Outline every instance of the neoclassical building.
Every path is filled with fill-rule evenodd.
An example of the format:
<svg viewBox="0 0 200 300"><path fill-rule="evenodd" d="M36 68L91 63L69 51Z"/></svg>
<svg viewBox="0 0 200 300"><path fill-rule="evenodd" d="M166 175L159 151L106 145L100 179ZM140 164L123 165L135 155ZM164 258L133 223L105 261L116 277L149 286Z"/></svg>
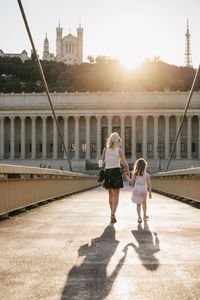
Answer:
<svg viewBox="0 0 200 300"><path fill-rule="evenodd" d="M165 168L174 139L182 116L189 92L158 92L106 93L67 93L52 93L52 99L67 149L72 162L73 170L83 171L97 169L97 163L107 139L111 132L116 131L122 136L122 144L127 160L131 166L136 158L143 157L147 159L150 173ZM0 162L4 163L58 168L67 170L68 166L63 149L49 105L45 92L41 94L12 94L0 94ZM187 115L184 121L182 131L177 143L170 169L176 169L199 166L200 160L200 92L194 92Z"/></svg>
<svg viewBox="0 0 200 300"><path fill-rule="evenodd" d="M52 53L49 52L49 42L47 38L47 33L44 41L43 60L52 61L63 62L66 64L70 65L77 64L81 64L83 61L83 29L80 24L77 30L77 36L73 36L71 33L66 36L62 36L62 32L63 30L60 26L60 22L59 25L56 29L56 33L57 37L56 42L56 56Z"/></svg>

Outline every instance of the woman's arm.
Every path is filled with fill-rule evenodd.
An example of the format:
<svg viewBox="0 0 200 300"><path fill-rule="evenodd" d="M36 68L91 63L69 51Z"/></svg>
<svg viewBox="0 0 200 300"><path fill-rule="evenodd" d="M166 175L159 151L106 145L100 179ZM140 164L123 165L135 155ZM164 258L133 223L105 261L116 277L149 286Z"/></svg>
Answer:
<svg viewBox="0 0 200 300"><path fill-rule="evenodd" d="M101 159L104 163L105 159L105 156L106 148L104 148L102 154Z"/></svg>
<svg viewBox="0 0 200 300"><path fill-rule="evenodd" d="M130 177L130 173L128 164L126 160L123 152L122 149L119 149L119 156L122 162L122 164L123 164L125 169L126 169L128 177Z"/></svg>
<svg viewBox="0 0 200 300"><path fill-rule="evenodd" d="M126 173L126 176L130 184L133 184L136 178L136 177L135 173L131 179Z"/></svg>

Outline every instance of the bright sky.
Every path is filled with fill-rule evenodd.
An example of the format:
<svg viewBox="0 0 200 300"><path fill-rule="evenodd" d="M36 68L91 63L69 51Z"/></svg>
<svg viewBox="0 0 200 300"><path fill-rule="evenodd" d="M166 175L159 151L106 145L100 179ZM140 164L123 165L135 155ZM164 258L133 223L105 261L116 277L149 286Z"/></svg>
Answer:
<svg viewBox="0 0 200 300"><path fill-rule="evenodd" d="M94 58L99 55L104 55L119 59L121 63L130 68L138 65L147 58L151 58L155 55L160 57L161 60L171 64L180 65L184 65L185 38L186 24L188 18L191 36L191 47L192 59L194 67L198 66L200 62L200 20L199 16L200 10L200 0L70 0L22 0L22 1L38 54L42 57L43 43L45 36L47 32L50 45L50 52L56 53L56 28L60 19L61 27L63 27L63 34L67 35L71 27L71 34L76 35L76 30L80 20L84 31L84 61L87 61L87 56L91 54ZM31 47L25 29L18 5L17 0L0 0L1 4L0 15L0 48L6 53L20 52L24 49L30 54Z"/></svg>

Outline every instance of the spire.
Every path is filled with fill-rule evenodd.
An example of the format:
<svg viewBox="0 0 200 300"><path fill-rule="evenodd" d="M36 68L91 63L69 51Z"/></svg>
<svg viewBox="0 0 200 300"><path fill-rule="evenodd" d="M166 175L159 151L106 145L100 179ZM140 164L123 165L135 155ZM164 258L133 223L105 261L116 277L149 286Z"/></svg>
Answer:
<svg viewBox="0 0 200 300"><path fill-rule="evenodd" d="M47 33L46 32L45 37L44 43L48 43Z"/></svg>
<svg viewBox="0 0 200 300"><path fill-rule="evenodd" d="M81 19L80 17L79 24L79 28L81 28Z"/></svg>
<svg viewBox="0 0 200 300"><path fill-rule="evenodd" d="M192 67L192 59L191 54L190 39L191 33L190 35L189 28L189 22L187 18L187 26L185 35L186 39L185 57L185 65L188 67Z"/></svg>

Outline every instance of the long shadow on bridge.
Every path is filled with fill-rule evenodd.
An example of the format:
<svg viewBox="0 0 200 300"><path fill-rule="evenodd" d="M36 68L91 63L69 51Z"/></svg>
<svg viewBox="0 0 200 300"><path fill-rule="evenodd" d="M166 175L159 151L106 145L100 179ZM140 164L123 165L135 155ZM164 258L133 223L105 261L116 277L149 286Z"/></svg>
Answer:
<svg viewBox="0 0 200 300"><path fill-rule="evenodd" d="M81 246L78 251L78 256L85 256L83 263L79 266L75 266L70 270L68 274L68 278L65 286L63 290L61 299L98 299L96 300L104 299L109 293L112 287L112 285L120 270L124 262L127 252L127 247L124 251L124 255L119 262L115 268L112 274L108 277L106 273L106 269L111 258L114 254L119 243L119 242L115 237L115 229L113 225L108 225L101 236L91 240L91 245L87 244Z"/></svg>
<svg viewBox="0 0 200 300"><path fill-rule="evenodd" d="M145 268L151 271L155 271L159 265L159 260L153 255L160 250L159 245L159 240L155 232L155 245L153 241L153 235L149 229L147 222L144 223L144 228L140 225L138 225L138 230L133 230L132 233L139 245L138 247L132 242L128 243L122 250L124 254L115 267L115 268L109 277L107 273L107 267L118 246L119 242L115 236L116 231L113 225L107 226L101 236L91 240L91 245L87 244L82 245L78 250L78 257L85 256L83 263L79 266L73 266L71 270L68 273L67 281L63 290L61 300L72 299L91 299L100 300L104 299L108 296L117 277L123 265L127 255L128 247L132 246L141 260Z"/></svg>
<svg viewBox="0 0 200 300"><path fill-rule="evenodd" d="M160 242L158 238L157 233L154 232L155 240L155 244L152 232L149 230L149 226L147 222L144 222L144 226L143 228L141 224L138 225L138 230L132 230L132 233L134 237L138 243L138 247L133 243L132 243L127 246L132 246L138 255L144 267L148 270L152 271L156 270L159 266L159 260L153 255L156 253L160 251Z"/></svg>

